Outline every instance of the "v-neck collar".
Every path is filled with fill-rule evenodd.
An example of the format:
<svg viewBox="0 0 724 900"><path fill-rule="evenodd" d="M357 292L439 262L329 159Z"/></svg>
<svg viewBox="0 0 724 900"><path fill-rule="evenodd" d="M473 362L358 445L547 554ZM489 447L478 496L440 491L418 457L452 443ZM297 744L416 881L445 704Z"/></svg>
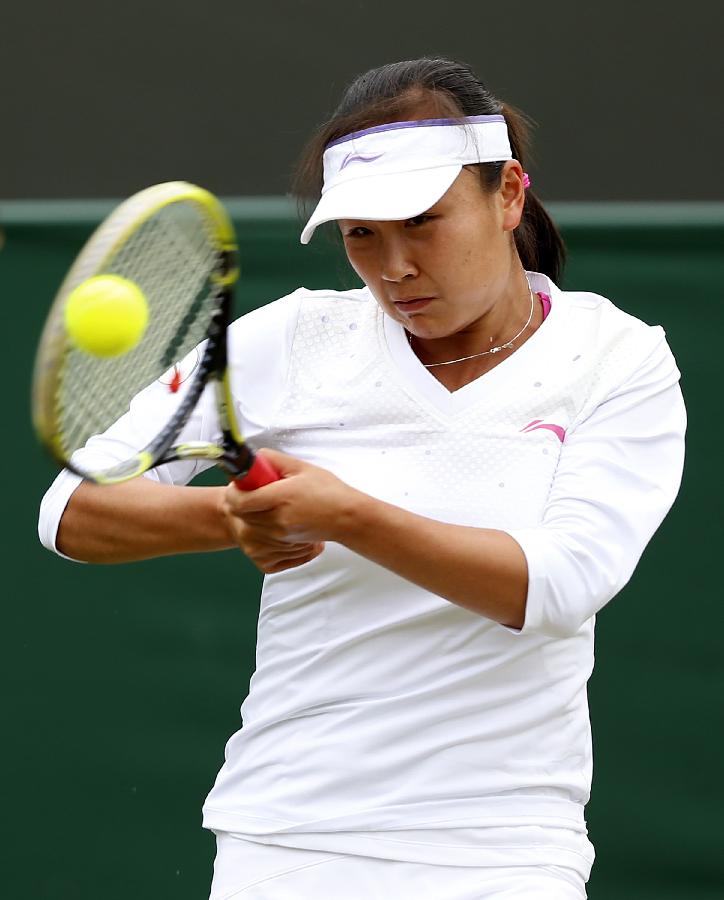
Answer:
<svg viewBox="0 0 724 900"><path fill-rule="evenodd" d="M398 371L406 388L427 406L446 416L452 416L462 412L479 401L492 391L499 389L510 377L522 372L541 351L543 340L555 328L563 313L562 293L548 277L540 273L526 272L532 291L547 293L551 299L551 309L545 320L532 336L518 349L492 369L457 390L451 391L440 382L419 360L410 345L403 325L380 311L383 321L384 341L389 359Z"/></svg>

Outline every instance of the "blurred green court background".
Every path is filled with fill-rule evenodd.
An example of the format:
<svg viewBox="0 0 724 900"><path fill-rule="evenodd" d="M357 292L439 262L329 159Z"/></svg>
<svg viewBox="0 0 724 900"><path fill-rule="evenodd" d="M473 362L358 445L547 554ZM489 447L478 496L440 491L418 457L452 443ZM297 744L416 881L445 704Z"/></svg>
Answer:
<svg viewBox="0 0 724 900"><path fill-rule="evenodd" d="M3 649L3 895L14 900L203 900L208 894L214 839L200 829L200 806L222 760L224 742L238 725L238 712L253 666L259 576L237 552L178 558L110 568L72 564L43 551L36 539L37 506L55 471L30 434L28 393L34 348L49 302L71 259L111 204L103 201L0 203L0 306L3 322L5 403ZM564 287L600 292L648 322L664 324L679 363L690 417L688 461L680 499L647 551L632 582L598 618L596 667L590 687L595 759L594 786L587 820L599 856L588 888L591 900L720 900L724 895L724 835L720 771L723 748L722 594L719 561L722 522L721 451L724 435L721 395L722 376L724 205L550 205L571 251ZM354 284L332 243L299 247L297 222L286 199L228 200L239 232L243 274L237 311L248 310L298 287L335 287Z"/></svg>

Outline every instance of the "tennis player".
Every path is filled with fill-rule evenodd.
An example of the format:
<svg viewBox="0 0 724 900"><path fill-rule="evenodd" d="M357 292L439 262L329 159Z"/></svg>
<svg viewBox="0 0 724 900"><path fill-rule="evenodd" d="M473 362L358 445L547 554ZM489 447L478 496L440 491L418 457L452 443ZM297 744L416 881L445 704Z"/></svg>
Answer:
<svg viewBox="0 0 724 900"><path fill-rule="evenodd" d="M236 321L229 336L238 407L245 430L284 477L249 494L230 488L187 487L200 463L174 463L126 484L98 488L64 471L43 499L39 529L44 545L74 559L108 562L238 546L267 574L261 599L256 670L242 708L243 726L228 742L224 764L204 806L204 825L218 835L211 899L478 900L485 898L583 899L594 855L583 818L593 770L585 685L593 667L594 616L625 584L677 494L683 465L685 417L677 368L661 328L645 325L597 294L559 289L564 248L555 227L532 191L524 169L526 120L490 95L467 66L441 58L387 65L359 76L309 146L297 179L301 192L323 191L300 239L306 244L320 225L338 231L363 288L343 292L299 290ZM162 379L135 398L128 415L78 453L107 463L142 445L159 405L178 402ZM187 426L183 439L211 440L217 428L210 395Z"/></svg>

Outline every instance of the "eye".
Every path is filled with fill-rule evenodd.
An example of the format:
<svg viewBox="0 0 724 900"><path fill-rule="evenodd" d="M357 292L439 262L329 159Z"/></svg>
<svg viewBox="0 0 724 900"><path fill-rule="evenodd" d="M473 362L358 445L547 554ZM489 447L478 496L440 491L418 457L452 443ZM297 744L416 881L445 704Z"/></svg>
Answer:
<svg viewBox="0 0 724 900"><path fill-rule="evenodd" d="M355 226L349 228L345 230L343 235L345 239L350 238L360 238L365 236L371 234L371 230L363 226Z"/></svg>
<svg viewBox="0 0 724 900"><path fill-rule="evenodd" d="M436 217L431 214L425 213L406 220L406 226L418 227L426 224Z"/></svg>

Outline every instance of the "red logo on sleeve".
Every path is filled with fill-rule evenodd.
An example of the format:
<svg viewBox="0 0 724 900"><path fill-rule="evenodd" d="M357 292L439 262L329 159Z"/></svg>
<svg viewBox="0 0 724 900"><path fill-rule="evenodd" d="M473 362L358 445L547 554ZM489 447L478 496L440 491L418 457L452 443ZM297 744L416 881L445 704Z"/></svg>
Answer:
<svg viewBox="0 0 724 900"><path fill-rule="evenodd" d="M167 386L171 393L177 393L183 383L189 379L198 366L200 361L198 351L195 351L192 355L181 362L177 363L170 369L165 372L159 379L160 383Z"/></svg>

